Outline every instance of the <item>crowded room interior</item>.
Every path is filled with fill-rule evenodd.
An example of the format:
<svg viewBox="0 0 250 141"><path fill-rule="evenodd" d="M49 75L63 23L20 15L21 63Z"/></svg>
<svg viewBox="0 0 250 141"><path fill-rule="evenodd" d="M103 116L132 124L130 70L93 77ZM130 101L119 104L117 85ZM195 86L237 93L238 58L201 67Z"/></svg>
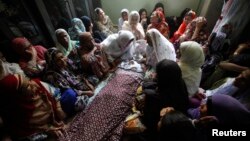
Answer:
<svg viewBox="0 0 250 141"><path fill-rule="evenodd" d="M250 15L250 0L244 0L32 0L0 0L0 141L168 141L172 140L201 141L216 140L215 136L249 136L250 128Z"/></svg>

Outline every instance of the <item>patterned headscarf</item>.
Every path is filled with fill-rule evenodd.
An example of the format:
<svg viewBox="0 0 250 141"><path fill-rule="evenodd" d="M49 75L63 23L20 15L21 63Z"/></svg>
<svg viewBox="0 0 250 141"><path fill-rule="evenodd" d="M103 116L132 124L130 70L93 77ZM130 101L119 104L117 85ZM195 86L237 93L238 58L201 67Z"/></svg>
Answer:
<svg viewBox="0 0 250 141"><path fill-rule="evenodd" d="M159 62L164 59L168 59L171 60L176 61L176 55L175 50L173 44L166 39L158 30L153 28L153 29L148 30L146 34L150 39L152 42L152 46L150 46L148 45L146 50L147 64L154 67Z"/></svg>
<svg viewBox="0 0 250 141"><path fill-rule="evenodd" d="M50 47L47 51L46 53L45 51L45 54L46 66L47 64L46 69L49 70L50 69L55 70L57 68L55 64L56 64L55 60L54 59L56 55L56 54L60 52L57 48L53 47L51 49Z"/></svg>

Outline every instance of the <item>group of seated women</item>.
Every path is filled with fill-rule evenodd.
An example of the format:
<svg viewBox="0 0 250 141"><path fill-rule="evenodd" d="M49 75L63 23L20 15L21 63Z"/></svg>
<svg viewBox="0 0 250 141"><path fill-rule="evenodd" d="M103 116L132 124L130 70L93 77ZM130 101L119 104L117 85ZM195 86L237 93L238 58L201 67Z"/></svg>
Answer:
<svg viewBox="0 0 250 141"><path fill-rule="evenodd" d="M140 113L137 119L145 126L144 130L136 131L133 135L125 133L124 138L150 140L163 140L170 137L184 137L188 140L197 140L197 132L202 136L203 129L212 124L227 125L235 124L240 125L250 125L250 100L249 96L250 76L249 63L245 62L249 55L247 51L241 58L237 55L250 48L248 42L235 51L233 58L226 62L222 62L217 66L220 71L216 70L214 76L201 82L203 76L202 67L208 54L206 50L213 47L213 41L219 38L208 39L205 29L206 21L205 17L197 17L194 11L190 10L185 12L182 23L171 37L169 26L165 19L164 7L157 7L152 13L148 23L143 9L139 12L125 9L121 11L122 16L119 20L119 29L115 29L110 19L101 8L96 8L97 19L94 30L91 19L86 16L72 19L72 27L66 30L61 28L55 31L57 42L55 46L47 49L39 45L32 45L30 41L24 37L18 37L12 40L11 47L13 51L19 58L18 62L8 63L1 52L1 61L0 88L2 92L0 114L4 127L3 132L14 140L36 139L41 140L51 135L62 139L68 129L64 122L79 112L83 112L90 103L90 98L96 94L95 90L101 82L107 79L119 79L109 76L119 69L140 73L143 77L137 92L132 94L134 102L128 105L132 108L131 113ZM226 77L225 71L237 72L233 78L218 82L218 71L221 79ZM132 130L134 125L126 126L126 131ZM119 82L125 86L128 82L124 81ZM113 88L109 90L112 94ZM108 108L103 105L103 109Z"/></svg>

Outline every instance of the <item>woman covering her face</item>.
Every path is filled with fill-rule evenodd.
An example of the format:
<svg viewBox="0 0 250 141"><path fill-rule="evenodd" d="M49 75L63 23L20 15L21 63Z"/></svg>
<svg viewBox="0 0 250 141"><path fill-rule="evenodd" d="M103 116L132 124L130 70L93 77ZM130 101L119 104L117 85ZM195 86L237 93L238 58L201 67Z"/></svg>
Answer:
<svg viewBox="0 0 250 141"><path fill-rule="evenodd" d="M134 50L134 44L135 38L131 31L122 30L115 34L111 35L101 43L102 48L104 51L108 56L108 58L111 63L118 59L122 61L126 60L130 60L133 58Z"/></svg>

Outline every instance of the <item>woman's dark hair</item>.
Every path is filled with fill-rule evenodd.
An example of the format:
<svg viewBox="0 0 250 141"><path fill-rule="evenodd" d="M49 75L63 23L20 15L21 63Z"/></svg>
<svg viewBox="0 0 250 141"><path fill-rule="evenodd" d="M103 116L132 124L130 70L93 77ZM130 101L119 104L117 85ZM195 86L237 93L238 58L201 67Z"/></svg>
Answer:
<svg viewBox="0 0 250 141"><path fill-rule="evenodd" d="M161 7L163 10L163 14L165 15L164 5L160 2L156 3L154 8L152 12L153 13L157 8Z"/></svg>
<svg viewBox="0 0 250 141"><path fill-rule="evenodd" d="M171 138L175 140L181 140L185 139L185 141L191 141L195 140L196 132L195 128L192 123L192 122L187 116L182 113L178 111L174 110L166 114L162 117L160 126L159 131L159 141L165 141L171 139Z"/></svg>
<svg viewBox="0 0 250 141"><path fill-rule="evenodd" d="M183 19L187 12L188 13L191 9L190 8L186 8L181 12L180 17Z"/></svg>
<svg viewBox="0 0 250 141"><path fill-rule="evenodd" d="M139 11L139 13L140 17L142 13L145 12L146 12L147 15L147 10L145 8L141 8ZM140 18L140 20L141 20L141 19Z"/></svg>

